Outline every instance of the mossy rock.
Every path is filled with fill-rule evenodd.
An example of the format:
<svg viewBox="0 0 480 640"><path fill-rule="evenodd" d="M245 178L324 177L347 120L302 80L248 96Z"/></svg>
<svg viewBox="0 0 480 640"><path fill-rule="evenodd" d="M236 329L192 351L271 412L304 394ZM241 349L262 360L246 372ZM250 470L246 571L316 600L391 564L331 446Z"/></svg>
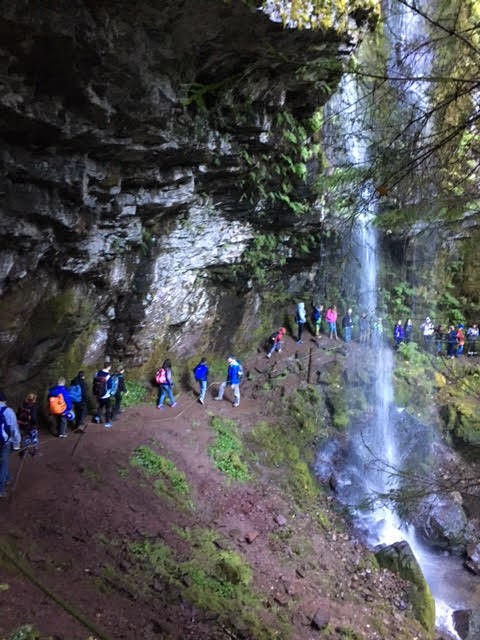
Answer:
<svg viewBox="0 0 480 640"><path fill-rule="evenodd" d="M376 558L380 566L391 570L409 583L408 595L415 616L421 624L427 631L430 637L433 638L435 629L435 603L427 583L408 543L404 541L401 541L384 547L377 551Z"/></svg>

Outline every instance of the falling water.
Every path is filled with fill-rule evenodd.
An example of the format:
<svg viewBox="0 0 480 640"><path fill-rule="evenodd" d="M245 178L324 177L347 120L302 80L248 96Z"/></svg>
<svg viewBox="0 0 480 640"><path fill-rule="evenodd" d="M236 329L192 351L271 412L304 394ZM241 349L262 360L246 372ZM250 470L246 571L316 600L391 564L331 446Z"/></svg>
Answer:
<svg viewBox="0 0 480 640"><path fill-rule="evenodd" d="M376 380L374 394L374 414L365 426L352 425L348 460L336 476L339 499L350 507L356 526L372 546L406 540L418 561L435 599L437 626L455 639L459 639L452 622L452 611L476 606L472 599L471 578L462 567L459 560L436 553L418 540L412 527L405 525L386 499L376 500L375 496L384 496L398 487L398 471L402 469L413 449L425 449L425 457L435 435L432 429L411 420L394 406L392 380L394 364L392 350L380 339L371 352L375 360ZM330 139L341 140L344 146L333 150L333 163L348 164L361 172L369 167L368 140L361 126L366 117L363 97L354 77L347 75L325 109L326 120L336 123L330 131ZM377 233L374 223L376 213L373 185L363 182L358 190L356 215L353 230L354 245L352 249L358 274L358 308L377 321L377 271L380 260ZM392 18L386 22L390 31L401 35L398 46L392 48L403 65L409 65L409 75L424 76L430 67L431 59L422 44L417 47L423 51L417 68L413 59L400 55L409 38L420 38L416 14L410 21L407 8L403 8L396 21ZM423 80L413 80L404 96L410 106L421 110L426 107ZM366 502L370 502L370 510L357 508ZM400 64L391 61L391 71L394 66Z"/></svg>

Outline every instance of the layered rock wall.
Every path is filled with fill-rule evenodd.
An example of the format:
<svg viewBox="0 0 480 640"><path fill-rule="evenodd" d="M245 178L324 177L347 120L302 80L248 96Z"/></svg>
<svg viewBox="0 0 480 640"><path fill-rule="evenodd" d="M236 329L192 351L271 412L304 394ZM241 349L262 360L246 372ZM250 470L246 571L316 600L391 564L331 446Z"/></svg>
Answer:
<svg viewBox="0 0 480 640"><path fill-rule="evenodd" d="M246 198L245 177L252 167L274 155L280 133L274 122L285 111L302 121L323 103L341 75L343 61L351 53L371 17L368 12L354 14L341 32L287 30L244 2L142 0L136 3L119 0L79 0L39 3L19 0L0 2L1 51L0 132L2 139L0 221L0 355L4 364L0 384L28 387L32 380L48 381L62 370L68 375L81 366L97 365L107 352L131 365L148 368L159 353L168 349L187 354L217 339L225 307L240 320L256 296L238 296L228 267L238 262L256 231L276 219L277 227L292 227L292 216L282 216L281 206L265 222L260 199ZM319 225L315 213L308 224ZM313 158L308 171L316 170Z"/></svg>

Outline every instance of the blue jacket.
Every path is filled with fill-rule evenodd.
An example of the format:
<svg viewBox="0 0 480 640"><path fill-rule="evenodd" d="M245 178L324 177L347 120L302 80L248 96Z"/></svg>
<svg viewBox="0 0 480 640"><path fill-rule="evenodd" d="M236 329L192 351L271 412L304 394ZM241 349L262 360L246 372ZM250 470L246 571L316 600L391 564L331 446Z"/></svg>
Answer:
<svg viewBox="0 0 480 640"><path fill-rule="evenodd" d="M72 408L72 401L66 386L56 385L48 390L48 398L52 397L57 396L62 392L66 405L66 411L70 411Z"/></svg>
<svg viewBox="0 0 480 640"><path fill-rule="evenodd" d="M241 377L243 373L243 370L239 362L235 360L228 366L227 375L227 384L239 384L241 380Z"/></svg>
<svg viewBox="0 0 480 640"><path fill-rule="evenodd" d="M20 432L18 426L17 419L14 411L9 407L7 407L5 402L0 401L0 408L6 407L4 413L5 420L8 426L7 436L10 432L8 443L12 444L15 449L20 446L21 438Z"/></svg>
<svg viewBox="0 0 480 640"><path fill-rule="evenodd" d="M203 363L199 363L194 369L194 373L196 380L201 381L207 381L208 377L209 370L207 364Z"/></svg>

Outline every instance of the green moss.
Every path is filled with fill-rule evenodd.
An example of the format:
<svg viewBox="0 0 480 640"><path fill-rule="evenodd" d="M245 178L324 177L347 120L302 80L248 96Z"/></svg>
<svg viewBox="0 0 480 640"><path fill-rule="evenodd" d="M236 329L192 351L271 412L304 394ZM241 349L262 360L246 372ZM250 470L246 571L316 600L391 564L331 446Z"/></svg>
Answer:
<svg viewBox="0 0 480 640"><path fill-rule="evenodd" d="M133 566L129 569L132 578L136 576L144 585L152 584L160 579L176 591L181 599L191 603L201 610L213 613L218 616L219 622L245 635L260 640L271 640L288 635L281 632L282 627L268 612L267 617L271 618L268 624L262 620L266 613L261 596L252 588L252 569L238 553L224 548L220 550L217 544L218 535L208 529L195 528L176 530L188 547L184 557L176 557L171 549L162 542L146 540L130 544L130 556ZM152 597L156 598L157 594L152 592Z"/></svg>
<svg viewBox="0 0 480 640"><path fill-rule="evenodd" d="M190 499L190 489L184 473L178 470L172 462L161 456L145 445L142 445L135 449L130 459L130 464L135 467L140 467L146 474L155 478L154 483L154 489L157 494L166 496L185 506L192 506Z"/></svg>
<svg viewBox="0 0 480 640"><path fill-rule="evenodd" d="M211 427L216 434L216 438L208 448L208 453L218 469L225 473L230 478L239 481L245 481L249 479L250 475L246 463L242 461L243 449L243 445L238 433L238 429L235 421L218 417L213 417L211 421Z"/></svg>
<svg viewBox="0 0 480 640"><path fill-rule="evenodd" d="M375 554L380 565L394 572L409 583L408 595L410 600L415 617L427 631L430 637L433 637L435 626L435 603L427 583L415 558L409 547L406 543L398 543L398 544L383 548Z"/></svg>

